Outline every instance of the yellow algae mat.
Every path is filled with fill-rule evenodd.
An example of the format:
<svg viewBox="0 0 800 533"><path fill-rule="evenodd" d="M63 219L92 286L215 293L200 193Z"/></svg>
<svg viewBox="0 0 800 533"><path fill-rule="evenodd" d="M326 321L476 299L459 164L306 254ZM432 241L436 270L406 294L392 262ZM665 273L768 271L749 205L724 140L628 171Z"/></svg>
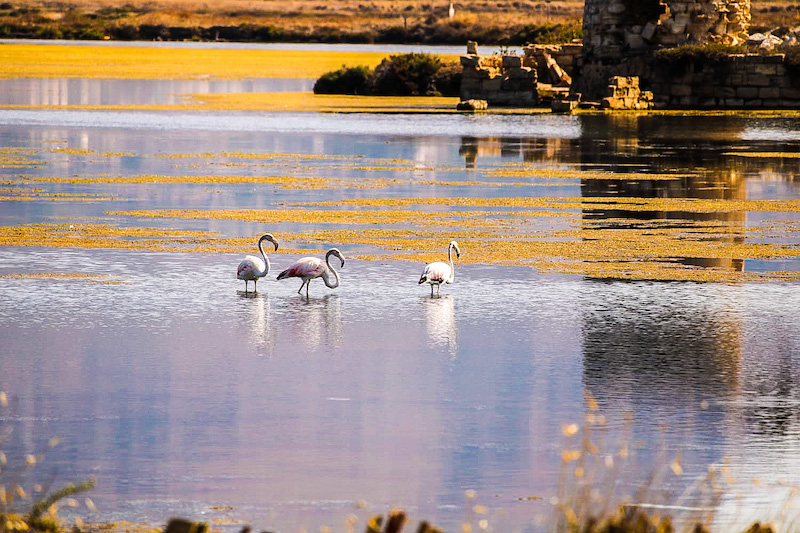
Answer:
<svg viewBox="0 0 800 533"><path fill-rule="evenodd" d="M99 216L0 228L0 245L99 248L137 250L252 253L255 235L232 236L210 231L168 229L172 222L206 228L218 221L252 222L275 234L281 242L279 253L317 252L335 244L349 255L372 260L404 260L424 262L443 258L447 242L457 239L463 252L459 263L531 266L539 270L609 278L708 281L798 279L798 273L776 266L774 272L748 272L743 263L748 260L773 260L800 257L800 200L657 198L531 195L553 186L617 180L633 183L645 180L660 183L681 179L717 184L722 196L727 185L712 173L675 171L668 173L614 172L585 168L580 164L564 165L506 163L471 170L435 164L422 165L412 160L312 154L232 152L152 154L152 160L172 160L174 174L37 176L22 174L35 166L47 165L40 156L46 153L53 163L83 159L101 163L136 155L57 146L38 150L8 148L0 151L5 163L22 173L0 184L0 200L23 202L88 202L111 205ZM198 186L196 194L208 195L209 205L247 186L271 190L335 191L340 200L278 202L261 209L149 209L123 210L120 203L157 188ZM259 175L227 174L182 174L183 169L257 167ZM761 222L748 221L748 213L772 213ZM362 188L380 197L352 198ZM452 172L459 172L460 180L446 179ZM59 192L67 184L71 192Z"/></svg>
<svg viewBox="0 0 800 533"><path fill-rule="evenodd" d="M150 46L72 45L10 43L0 45L0 78L173 79L317 78L326 72L340 68L344 64L351 66L364 65L373 68L390 55L384 52L364 52L254 49L159 47Z"/></svg>

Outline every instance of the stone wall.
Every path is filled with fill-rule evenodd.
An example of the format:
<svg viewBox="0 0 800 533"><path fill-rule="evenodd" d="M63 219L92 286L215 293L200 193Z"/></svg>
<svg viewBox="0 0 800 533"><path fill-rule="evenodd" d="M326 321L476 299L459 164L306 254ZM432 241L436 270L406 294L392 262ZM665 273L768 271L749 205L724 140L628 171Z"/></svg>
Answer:
<svg viewBox="0 0 800 533"><path fill-rule="evenodd" d="M587 54L599 58L621 58L628 52L660 46L673 46L714 42L736 45L747 40L750 21L750 0L679 0L673 1L651 0L585 0L583 30L584 34L583 41Z"/></svg>
<svg viewBox="0 0 800 533"><path fill-rule="evenodd" d="M655 95L657 107L667 108L714 109L800 109L800 73L785 64L785 54L765 55L750 54L729 56L726 60L700 65L691 62L681 66L682 72L657 67L651 75L649 87Z"/></svg>
<svg viewBox="0 0 800 533"><path fill-rule="evenodd" d="M485 100L489 105L506 106L531 106L538 104L538 77L536 68L523 65L523 56L509 55L504 56L496 55L483 56L476 54L468 54L460 58L462 67L462 77L460 95L462 101L471 100Z"/></svg>
<svg viewBox="0 0 800 533"><path fill-rule="evenodd" d="M547 83L549 75L547 71L544 55L546 53L555 59L559 66L572 76L574 69L583 53L583 45L580 43L572 43L568 44L546 45L531 44L524 47L524 53L525 55L523 63L525 66L536 67L538 70L538 77L540 81Z"/></svg>

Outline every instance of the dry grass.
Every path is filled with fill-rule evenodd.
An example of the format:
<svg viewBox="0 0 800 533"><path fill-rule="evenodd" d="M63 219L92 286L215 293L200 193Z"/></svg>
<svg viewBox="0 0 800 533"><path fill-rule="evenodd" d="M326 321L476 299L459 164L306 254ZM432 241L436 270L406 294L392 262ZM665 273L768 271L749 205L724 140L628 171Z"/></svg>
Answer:
<svg viewBox="0 0 800 533"><path fill-rule="evenodd" d="M455 2L455 17L451 21L447 15L449 1L430 2L419 0L372 0L368 2L356 2L352 0L312 0L308 2L265 0L256 4L243 0L221 0L212 4L199 0L13 0L11 9L0 9L0 36L4 27L8 36L18 35L41 37L92 38L151 39L159 37L158 28L182 28L189 32L166 33L168 39L214 39L220 32L201 33L200 28L269 28L266 33L238 37L223 33L222 40L323 40L331 42L369 42L377 36L383 42L418 42L422 35L427 42L464 43L468 38L502 43L526 26L565 24L578 29L583 15L583 2L576 0L462 0ZM795 2L787 0L752 0L753 27L760 30L800 25L800 13ZM143 26L157 29L149 33L127 32L126 28L139 28ZM402 35L406 30L415 27L421 30L413 35Z"/></svg>

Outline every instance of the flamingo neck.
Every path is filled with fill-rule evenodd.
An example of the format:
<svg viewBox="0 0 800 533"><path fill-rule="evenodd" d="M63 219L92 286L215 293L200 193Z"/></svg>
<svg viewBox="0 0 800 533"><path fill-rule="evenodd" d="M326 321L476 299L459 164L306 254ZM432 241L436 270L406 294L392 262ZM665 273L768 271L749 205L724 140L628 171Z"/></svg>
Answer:
<svg viewBox="0 0 800 533"><path fill-rule="evenodd" d="M261 254L264 259L266 266L265 276L269 273L271 266L269 259L265 252L263 248L263 241L266 239L260 239L258 242L258 247Z"/></svg>
<svg viewBox="0 0 800 533"><path fill-rule="evenodd" d="M454 263L452 257L452 253L453 247L451 244L448 248L448 259L451 270L450 271L450 281L451 283L454 279Z"/></svg>
<svg viewBox="0 0 800 533"><path fill-rule="evenodd" d="M335 288L339 286L339 278L338 274L335 269L331 265L329 259L332 254L328 253L326 256L326 261L327 269L322 275L323 280L326 286L330 288ZM331 282L329 273L332 273L335 280Z"/></svg>

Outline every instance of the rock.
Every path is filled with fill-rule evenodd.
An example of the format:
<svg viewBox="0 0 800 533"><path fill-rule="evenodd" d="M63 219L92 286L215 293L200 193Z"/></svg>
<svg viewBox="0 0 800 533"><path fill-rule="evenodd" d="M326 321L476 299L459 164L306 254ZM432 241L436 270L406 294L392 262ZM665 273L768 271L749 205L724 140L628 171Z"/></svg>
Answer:
<svg viewBox="0 0 800 533"><path fill-rule="evenodd" d="M567 100L553 99L551 103L551 111L558 113L568 113L575 109L578 106L579 102L575 100Z"/></svg>
<svg viewBox="0 0 800 533"><path fill-rule="evenodd" d="M472 55L477 55L477 42L473 41L468 41L467 44L467 54Z"/></svg>
<svg viewBox="0 0 800 533"><path fill-rule="evenodd" d="M168 523L165 530L165 533L207 533L208 527L206 523L193 522L188 520L177 518L173 518Z"/></svg>
<svg viewBox="0 0 800 533"><path fill-rule="evenodd" d="M769 34L765 38L759 45L759 49L764 50L770 51L783 43L783 39L773 35Z"/></svg>
<svg viewBox="0 0 800 533"><path fill-rule="evenodd" d="M488 109L488 104L486 100L471 99L462 101L457 104L456 109L460 111L473 111L484 110Z"/></svg>
<svg viewBox="0 0 800 533"><path fill-rule="evenodd" d="M502 68L505 69L518 68L522 67L522 57L514 55L503 55L502 58Z"/></svg>

